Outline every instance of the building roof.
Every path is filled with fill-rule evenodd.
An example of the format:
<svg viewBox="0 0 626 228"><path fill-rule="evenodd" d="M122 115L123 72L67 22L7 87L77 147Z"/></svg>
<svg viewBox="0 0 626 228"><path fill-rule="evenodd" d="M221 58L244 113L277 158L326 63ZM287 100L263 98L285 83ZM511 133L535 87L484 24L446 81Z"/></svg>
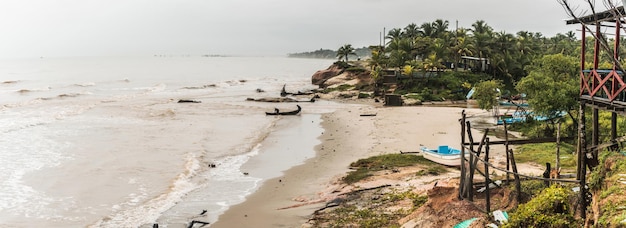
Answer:
<svg viewBox="0 0 626 228"><path fill-rule="evenodd" d="M623 6L620 6L613 9L610 9L605 11L590 15L582 16L578 18L580 20L572 19L568 20L567 19L566 24L578 24L582 23L587 24L595 24L597 20L597 22L613 22L617 21L616 19L621 17L618 15L626 15L625 11Z"/></svg>

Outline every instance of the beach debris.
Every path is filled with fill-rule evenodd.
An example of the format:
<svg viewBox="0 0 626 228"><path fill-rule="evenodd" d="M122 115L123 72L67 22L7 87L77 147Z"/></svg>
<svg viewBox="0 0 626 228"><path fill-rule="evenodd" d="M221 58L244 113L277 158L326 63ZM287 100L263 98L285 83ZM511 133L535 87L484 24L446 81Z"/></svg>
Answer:
<svg viewBox="0 0 626 228"><path fill-rule="evenodd" d="M327 203L326 204L325 206L315 211L314 210L314 215L315 214L328 208L335 207L339 206L339 205L345 201L345 199L341 198L336 198Z"/></svg>
<svg viewBox="0 0 626 228"><path fill-rule="evenodd" d="M205 209L199 214L202 215L206 214L207 210Z"/></svg>
<svg viewBox="0 0 626 228"><path fill-rule="evenodd" d="M243 172L244 175L249 175L249 173L247 172Z"/></svg>
<svg viewBox="0 0 626 228"><path fill-rule="evenodd" d="M201 101L186 99L181 99L176 103L201 103Z"/></svg>
<svg viewBox="0 0 626 228"><path fill-rule="evenodd" d="M389 187L393 186L389 184L384 184L386 185L382 185L374 187L359 189L353 191L340 194L341 195L347 195L356 193L360 192L374 190Z"/></svg>
<svg viewBox="0 0 626 228"><path fill-rule="evenodd" d="M497 210L493 212L492 213L494 217L494 221L495 219L498 223L503 224L507 222L509 217L507 211Z"/></svg>
<svg viewBox="0 0 626 228"><path fill-rule="evenodd" d="M154 228L158 228L159 227L158 223L155 223L155 225L154 223L152 227Z"/></svg>
<svg viewBox="0 0 626 228"><path fill-rule="evenodd" d="M211 168L216 168L216 164L212 163L211 163L207 166Z"/></svg>
<svg viewBox="0 0 626 228"><path fill-rule="evenodd" d="M376 116L377 114L378 113L375 113L371 114L361 114L359 115L363 117L370 116Z"/></svg>
<svg viewBox="0 0 626 228"><path fill-rule="evenodd" d="M206 222L195 220L191 220L193 221L189 224L188 228L193 228L195 224L199 224L201 225L197 227L203 227L211 223L207 222Z"/></svg>
<svg viewBox="0 0 626 228"><path fill-rule="evenodd" d="M308 100L299 100L287 97L266 97L264 98L247 98L246 101L266 102L278 103L285 102L314 102L316 101L315 98L312 98Z"/></svg>
<svg viewBox="0 0 626 228"><path fill-rule="evenodd" d="M256 91L258 93L262 93L266 91L260 88L257 88Z"/></svg>
<svg viewBox="0 0 626 228"><path fill-rule="evenodd" d="M498 180L495 181L489 184L489 188L492 189L496 187L500 187L502 183L502 181ZM479 189L478 188L477 192L480 193L484 192L486 189L486 187L483 187Z"/></svg>

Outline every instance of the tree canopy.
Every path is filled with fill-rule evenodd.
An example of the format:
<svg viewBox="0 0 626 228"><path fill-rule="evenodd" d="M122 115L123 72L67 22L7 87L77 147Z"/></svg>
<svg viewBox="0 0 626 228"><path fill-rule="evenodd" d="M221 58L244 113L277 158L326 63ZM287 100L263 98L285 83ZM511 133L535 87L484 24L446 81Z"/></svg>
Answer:
<svg viewBox="0 0 626 228"><path fill-rule="evenodd" d="M553 117L557 116L561 112L569 112L577 107L578 103L577 99L579 92L579 63L577 59L573 57L560 54L546 55L533 61L533 64L529 65L529 75L521 79L517 86L518 90L526 94L528 102L536 114L544 116Z"/></svg>

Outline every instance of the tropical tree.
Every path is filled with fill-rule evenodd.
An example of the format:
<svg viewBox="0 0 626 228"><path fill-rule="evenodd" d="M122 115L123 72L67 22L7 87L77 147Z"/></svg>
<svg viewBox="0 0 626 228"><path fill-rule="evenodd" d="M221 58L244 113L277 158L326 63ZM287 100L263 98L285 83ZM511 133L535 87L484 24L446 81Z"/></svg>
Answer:
<svg viewBox="0 0 626 228"><path fill-rule="evenodd" d="M473 36L473 43L474 49L472 52L480 58L487 58L491 55L493 40L493 28L489 27L484 21L480 20L472 24L473 30L472 28Z"/></svg>
<svg viewBox="0 0 626 228"><path fill-rule="evenodd" d="M399 39L403 37L403 33L401 29L397 28L393 28L395 29L391 29L385 37L387 39L392 40Z"/></svg>
<svg viewBox="0 0 626 228"><path fill-rule="evenodd" d="M433 26L433 24L431 23L425 22L427 23L423 23L420 27L421 35L425 37L428 37L435 38L435 33L436 35L435 29Z"/></svg>
<svg viewBox="0 0 626 228"><path fill-rule="evenodd" d="M498 98L500 95L500 89L503 85L500 81L496 80L489 80L478 83L475 87L475 91L473 96L476 100L479 107L484 110L491 110L498 105Z"/></svg>
<svg viewBox="0 0 626 228"><path fill-rule="evenodd" d="M405 38L409 38L413 39L418 36L419 36L421 32L419 27L414 23L411 23L404 28L404 32L402 33Z"/></svg>
<svg viewBox="0 0 626 228"><path fill-rule="evenodd" d="M550 117L555 117L563 112L567 112L574 122L578 119L573 117L572 113L578 106L579 81L578 80L580 67L577 58L560 54L553 55L548 55L536 60L529 67L529 75L521 80L517 86L518 91L526 94L530 106L532 106L535 114Z"/></svg>
<svg viewBox="0 0 626 228"><path fill-rule="evenodd" d="M455 63L458 65L460 61L462 56L472 56L473 54L472 49L473 51L474 47L473 44L468 41L470 37L461 36L463 37L457 37L456 42L452 48L452 52L454 56ZM458 70L459 68L458 66L455 66L455 70Z"/></svg>
<svg viewBox="0 0 626 228"><path fill-rule="evenodd" d="M389 67L398 67L398 69L404 66L406 62L411 60L411 54L414 50L413 45L413 40L408 38L397 38L390 41L389 42L387 50L389 50Z"/></svg>
<svg viewBox="0 0 626 228"><path fill-rule="evenodd" d="M371 49L371 57L367 60L368 64L372 70L376 68L377 67L382 68L386 68L387 64L387 57L382 50L381 50L377 47Z"/></svg>
<svg viewBox="0 0 626 228"><path fill-rule="evenodd" d="M433 33L434 37L442 38L442 37L446 35L449 24L450 23L446 20L438 19L432 23L432 26L434 31Z"/></svg>
<svg viewBox="0 0 626 228"><path fill-rule="evenodd" d="M351 55L356 55L355 53L355 49L353 48L351 44L345 44L344 46L340 47L337 51L337 56L339 60L344 59L346 63L347 61L348 63L348 56Z"/></svg>
<svg viewBox="0 0 626 228"><path fill-rule="evenodd" d="M442 60L436 53L432 53L428 58L424 59L422 69L425 71L439 71L445 68L445 67L442 63L441 64Z"/></svg>

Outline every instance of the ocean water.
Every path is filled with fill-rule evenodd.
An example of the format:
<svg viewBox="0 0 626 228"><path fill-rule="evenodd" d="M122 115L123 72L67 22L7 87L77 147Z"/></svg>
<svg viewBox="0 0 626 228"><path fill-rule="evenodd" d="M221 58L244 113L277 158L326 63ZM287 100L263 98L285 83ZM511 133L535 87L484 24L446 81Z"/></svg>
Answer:
<svg viewBox="0 0 626 228"><path fill-rule="evenodd" d="M295 109L294 103L265 103L246 101L246 98L277 97L284 84L291 91L316 88L310 84L310 77L315 71L327 68L333 60L298 59L274 57L86 57L82 58L53 58L0 60L0 227L150 227L157 222L162 227L185 227L192 220L213 222L231 205L241 202L266 179L278 176L281 172L315 155L313 149L321 132L321 113L332 111L338 105L328 102L300 103L304 110L299 117L268 117L263 113L277 107L283 110ZM259 168L245 171L240 167L252 158L256 158ZM180 99L192 99L201 103L176 103ZM257 89L267 91L258 94Z"/></svg>

